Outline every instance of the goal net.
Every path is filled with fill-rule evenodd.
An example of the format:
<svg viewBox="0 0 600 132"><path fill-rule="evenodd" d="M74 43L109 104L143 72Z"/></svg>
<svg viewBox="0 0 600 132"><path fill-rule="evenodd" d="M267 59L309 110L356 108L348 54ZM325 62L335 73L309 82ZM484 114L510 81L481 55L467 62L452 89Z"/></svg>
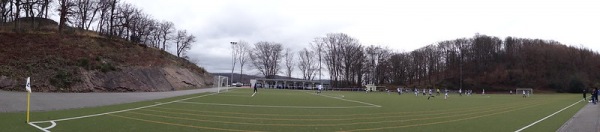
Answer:
<svg viewBox="0 0 600 132"><path fill-rule="evenodd" d="M215 92L219 93L224 91L228 91L229 87L228 82L229 82L229 78L224 76L215 76L214 79L213 87L217 89L217 91Z"/></svg>
<svg viewBox="0 0 600 132"><path fill-rule="evenodd" d="M531 88L518 88L514 91L516 91L515 94L522 95L524 92L526 95L533 94L533 89Z"/></svg>

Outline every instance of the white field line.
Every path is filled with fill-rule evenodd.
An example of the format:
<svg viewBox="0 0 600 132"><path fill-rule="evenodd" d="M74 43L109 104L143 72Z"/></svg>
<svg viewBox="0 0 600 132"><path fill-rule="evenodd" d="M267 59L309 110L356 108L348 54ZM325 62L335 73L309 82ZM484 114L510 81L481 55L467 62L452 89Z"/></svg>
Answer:
<svg viewBox="0 0 600 132"><path fill-rule="evenodd" d="M216 95L219 96L223 96L236 97L250 97L252 96L242 95Z"/></svg>
<svg viewBox="0 0 600 132"><path fill-rule="evenodd" d="M263 105L249 105L235 104L231 104L213 103L207 103L195 102L191 102L179 101L181 102L176 102L179 103L193 104L204 105L214 105L227 106L246 107L255 107L274 108L290 108L309 109L337 109L352 108L356 108L375 107L373 106L344 106L338 107L332 106L334 107L320 106L281 106Z"/></svg>
<svg viewBox="0 0 600 132"><path fill-rule="evenodd" d="M186 100L203 97L217 94L219 93L210 93L212 94L208 94L199 96L191 97L173 101L151 105L134 108L116 111L102 113L90 115L81 116L68 118L59 119L53 120L42 121L38 121L27 123L29 124L34 127L35 127L45 132L51 132L48 130L56 126L56 122L69 120L80 119L84 118L100 116L104 115L117 113L130 111L135 110L152 107L168 104ZM48 127L44 128L41 128L41 127L35 124L40 123L48 123L48 122L52 123L52 125Z"/></svg>
<svg viewBox="0 0 600 132"><path fill-rule="evenodd" d="M40 130L44 131L45 132L51 132L45 128L41 128L40 126L36 125L32 122L31 122L29 123L28 124L34 127L39 129Z"/></svg>
<svg viewBox="0 0 600 132"><path fill-rule="evenodd" d="M369 103L358 101L354 100L344 99L340 97L328 96L329 95L319 94L306 92L304 93L310 94L317 95L325 97L337 99L345 101L359 103L371 106L372 107L382 107L382 106Z"/></svg>
<svg viewBox="0 0 600 132"><path fill-rule="evenodd" d="M561 112L564 110L569 108L576 104L577 104L583 100L580 100L572 104L557 111L545 117L530 124L522 128L515 131L516 132L520 132L540 122L548 118L552 117L552 116Z"/></svg>

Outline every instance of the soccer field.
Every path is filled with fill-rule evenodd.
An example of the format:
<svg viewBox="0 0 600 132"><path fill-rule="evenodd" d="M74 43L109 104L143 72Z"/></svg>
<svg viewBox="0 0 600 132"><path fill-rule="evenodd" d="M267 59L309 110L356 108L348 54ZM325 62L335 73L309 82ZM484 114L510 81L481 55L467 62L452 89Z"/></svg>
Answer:
<svg viewBox="0 0 600 132"><path fill-rule="evenodd" d="M487 95L459 96L453 93L446 101L442 95L428 100L426 96L416 96L410 93L401 95L394 93L375 92L371 93L355 92L327 91L317 95L314 91L292 90L275 90L259 89L259 93L251 97L252 89L234 89L226 92L197 94L172 98L141 102L100 107L44 112L33 112L31 119L33 125L25 124L25 113L0 113L0 131L104 131L255 131L442 131L455 132L476 131L497 132L515 131L528 126L524 131L555 131L587 103L580 102L580 94L535 94L528 98L523 98L519 95L511 95L491 94Z"/></svg>

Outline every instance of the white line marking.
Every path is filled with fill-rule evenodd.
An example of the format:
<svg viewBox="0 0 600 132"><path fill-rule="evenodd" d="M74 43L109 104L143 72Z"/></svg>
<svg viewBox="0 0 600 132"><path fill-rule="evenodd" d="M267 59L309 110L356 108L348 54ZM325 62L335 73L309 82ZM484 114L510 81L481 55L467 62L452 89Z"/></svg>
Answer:
<svg viewBox="0 0 600 132"><path fill-rule="evenodd" d="M249 97L246 95L224 95L220 94L222 95L216 95L219 96L224 96L237 97Z"/></svg>
<svg viewBox="0 0 600 132"><path fill-rule="evenodd" d="M56 123L53 121L50 122L51 124L49 127L43 128L47 130L48 129L52 128L56 126Z"/></svg>
<svg viewBox="0 0 600 132"><path fill-rule="evenodd" d="M152 107L168 104L186 100L203 97L217 94L219 93L210 93L212 94L208 94L199 96L191 97L173 101L151 105L134 108L116 111L102 113L90 115L75 117L52 120L42 121L38 121L27 123L45 132L51 132L48 130L56 126L56 122L70 120L85 118L99 116L104 115L117 113L135 110ZM54 124L49 127L45 128L41 128L41 127L34 124L39 123L46 123L48 122L52 123Z"/></svg>
<svg viewBox="0 0 600 132"><path fill-rule="evenodd" d="M310 109L335 109L354 108L363 108L376 107L374 106L342 106L338 107L332 106L333 107L323 106L280 106L262 105L250 105L234 104L230 104L214 103L210 103L192 102L188 102L182 101L180 102L176 102L179 103L196 104L201 105L215 105L228 106L247 107L256 107L275 108L291 108Z"/></svg>
<svg viewBox="0 0 600 132"><path fill-rule="evenodd" d="M34 124L34 123L31 122L29 123L28 124L34 127L39 129L40 130L44 131L45 132L50 132L50 131L44 128L42 128L39 126Z"/></svg>
<svg viewBox="0 0 600 132"><path fill-rule="evenodd" d="M554 113L547 116L530 124L522 128L515 131L515 132L519 132L523 131L523 130L528 128L548 118L552 117L552 116L561 112L564 110L569 108L578 103L582 101L583 100L580 100L566 107L561 109L558 111L554 112Z"/></svg>
<svg viewBox="0 0 600 132"><path fill-rule="evenodd" d="M382 106L369 103L358 101L354 100L344 99L340 97L328 96L329 95L318 94L306 92L305 93L309 94L318 95L320 96L332 98L341 100L346 101L352 102L359 103L372 106L373 107L382 107Z"/></svg>

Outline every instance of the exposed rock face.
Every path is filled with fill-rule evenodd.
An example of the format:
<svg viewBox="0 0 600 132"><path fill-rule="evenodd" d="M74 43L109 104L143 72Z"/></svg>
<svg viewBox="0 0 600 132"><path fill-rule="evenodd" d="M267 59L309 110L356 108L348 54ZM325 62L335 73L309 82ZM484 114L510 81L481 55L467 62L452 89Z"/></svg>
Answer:
<svg viewBox="0 0 600 132"><path fill-rule="evenodd" d="M0 89L8 88L12 87L17 84L16 81L9 78L5 76L0 76Z"/></svg>
<svg viewBox="0 0 600 132"><path fill-rule="evenodd" d="M170 91L184 89L190 87L205 87L213 84L211 81L206 79L211 78L209 74L202 74L194 73L188 69L171 66L172 67L156 67L150 68L142 67L122 68L121 70L112 72L104 73L96 71L81 71L81 83L74 85L70 91L83 92L103 91L114 92L120 92L143 91L149 92L164 91Z"/></svg>

